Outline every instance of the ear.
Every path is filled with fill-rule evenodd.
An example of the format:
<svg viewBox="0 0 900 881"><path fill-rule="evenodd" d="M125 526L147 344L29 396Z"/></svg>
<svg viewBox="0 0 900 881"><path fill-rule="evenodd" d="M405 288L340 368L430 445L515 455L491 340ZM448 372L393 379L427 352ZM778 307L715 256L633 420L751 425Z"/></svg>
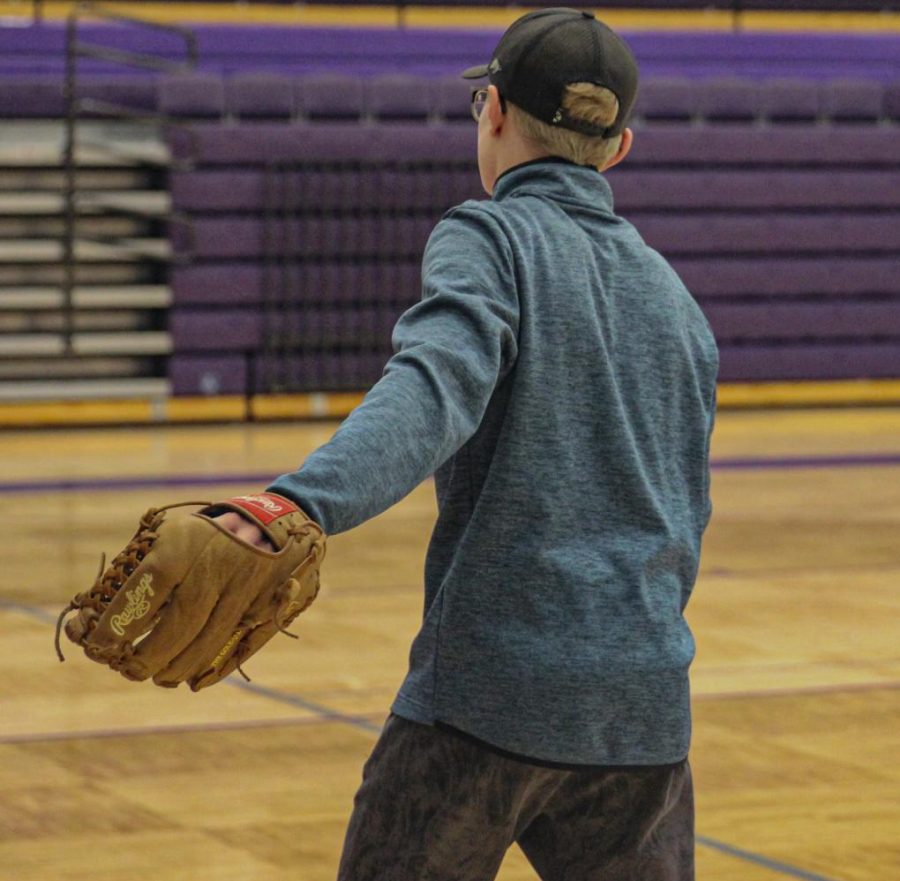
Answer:
<svg viewBox="0 0 900 881"><path fill-rule="evenodd" d="M499 91L495 85L488 86L488 100L483 113L487 113L492 133L498 134L503 127L506 118L501 105L501 100Z"/></svg>
<svg viewBox="0 0 900 881"><path fill-rule="evenodd" d="M622 133L620 144L616 154L604 163L599 170L604 171L618 164L625 159L631 149L633 142L633 131L629 128L625 128Z"/></svg>

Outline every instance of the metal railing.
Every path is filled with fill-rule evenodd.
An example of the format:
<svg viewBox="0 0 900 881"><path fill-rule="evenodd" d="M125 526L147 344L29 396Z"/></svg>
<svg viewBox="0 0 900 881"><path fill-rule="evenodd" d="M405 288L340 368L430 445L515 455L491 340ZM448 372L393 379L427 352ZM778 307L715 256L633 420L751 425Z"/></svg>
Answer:
<svg viewBox="0 0 900 881"><path fill-rule="evenodd" d="M79 93L79 60L84 59L102 60L116 66L162 73L174 73L192 70L196 67L198 55L196 36L187 28L150 21L107 9L90 1L75 5L67 18L64 93L66 111L63 152L64 190L64 221L62 245L63 291L63 337L66 351L71 353L74 324L74 293L78 260L77 245L82 239L78 236L79 198L77 179L80 148L87 147L112 159L147 166L160 165L167 167L171 164L168 159L131 151L109 140L89 140L79 136L79 125L86 115L153 127L187 127L156 112L142 110L108 101L82 97ZM80 37L79 28L87 20L97 20L129 27L171 34L183 43L183 56L180 60L124 50L111 46L87 42ZM159 259L158 253L142 252L139 244L119 242L121 250L132 258ZM146 213L120 205L105 207L106 213L146 219ZM160 221L185 225L190 230L189 219L171 213ZM104 244L116 243L108 239Z"/></svg>

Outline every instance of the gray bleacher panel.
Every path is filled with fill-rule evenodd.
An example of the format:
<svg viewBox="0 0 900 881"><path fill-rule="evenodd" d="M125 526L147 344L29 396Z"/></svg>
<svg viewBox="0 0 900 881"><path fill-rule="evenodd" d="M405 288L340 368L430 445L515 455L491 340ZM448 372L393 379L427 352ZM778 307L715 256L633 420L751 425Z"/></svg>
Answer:
<svg viewBox="0 0 900 881"><path fill-rule="evenodd" d="M284 74L263 72L234 73L226 81L226 102L229 113L239 119L290 119L296 114L296 90L293 78Z"/></svg>

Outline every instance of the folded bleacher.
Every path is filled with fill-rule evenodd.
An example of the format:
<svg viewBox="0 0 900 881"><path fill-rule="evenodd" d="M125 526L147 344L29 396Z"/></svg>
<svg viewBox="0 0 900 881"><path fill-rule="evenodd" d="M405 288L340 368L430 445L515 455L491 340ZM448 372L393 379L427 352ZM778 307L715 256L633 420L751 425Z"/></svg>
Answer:
<svg viewBox="0 0 900 881"><path fill-rule="evenodd" d="M444 209L466 197L479 197L467 91L456 80L385 77L250 75L227 79L217 88L198 87L209 75L162 80L159 99L166 112L195 119L195 143L172 142L177 154L194 149L195 168L172 176L173 203L195 219L189 265L173 270L172 377L177 392L194 393L213 387L227 391L364 387L376 378L389 352L390 327L400 311L418 297L418 262L428 233ZM610 174L619 210L674 263L709 316L722 348L723 380L821 379L900 376L900 223L897 89L868 81L745 80L727 77L699 81L663 77L645 82L636 112L637 143L627 163Z"/></svg>

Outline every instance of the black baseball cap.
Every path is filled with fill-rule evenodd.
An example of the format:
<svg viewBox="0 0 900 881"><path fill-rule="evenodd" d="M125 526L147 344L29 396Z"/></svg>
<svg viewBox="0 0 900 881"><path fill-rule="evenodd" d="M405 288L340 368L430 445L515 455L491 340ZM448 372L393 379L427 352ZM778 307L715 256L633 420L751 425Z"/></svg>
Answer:
<svg viewBox="0 0 900 881"><path fill-rule="evenodd" d="M547 8L528 13L513 23L502 36L489 63L467 69L462 75L466 79L488 78L503 96L532 116L545 123L589 135L607 138L622 134L637 93L638 71L634 56L624 40L589 12L567 8ZM578 82L587 82L608 88L619 100L619 111L613 123L607 127L591 124L569 117L562 105L566 86Z"/></svg>

